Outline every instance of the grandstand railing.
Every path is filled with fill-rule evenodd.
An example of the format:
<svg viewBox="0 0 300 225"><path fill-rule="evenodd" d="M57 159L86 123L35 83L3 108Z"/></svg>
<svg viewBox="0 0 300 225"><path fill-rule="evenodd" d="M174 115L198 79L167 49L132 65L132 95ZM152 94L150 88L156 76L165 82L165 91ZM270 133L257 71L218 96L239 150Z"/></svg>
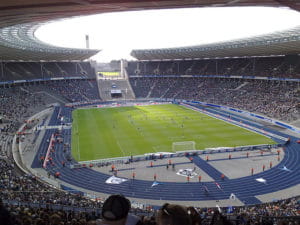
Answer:
<svg viewBox="0 0 300 225"><path fill-rule="evenodd" d="M130 75L130 78L153 77L151 78L160 77L192 77L213 78L223 78L240 79L244 79L265 80L270 80L283 81L300 82L300 79L294 78L271 77L248 76L244 76L224 75L138 75L140 76L134 75ZM20 84L36 82L47 81L68 80L88 80L93 79L85 76L84 76L76 76L72 77L60 77L46 78L42 78L26 80L16 80L4 81L0 81L0 85Z"/></svg>
<svg viewBox="0 0 300 225"><path fill-rule="evenodd" d="M84 76L77 76L75 77L60 77L46 78L42 78L26 80L16 80L4 81L0 81L0 86L4 85L19 84L30 83L35 82L50 81L67 80L90 80L93 78L89 78Z"/></svg>
<svg viewBox="0 0 300 225"><path fill-rule="evenodd" d="M3 203L4 203L9 205L30 207L33 208L41 208L55 210L73 211L80 212L96 212L97 215L100 215L101 211L101 209L99 208L83 207L79 207L68 205L55 204L45 203L40 203L26 202L14 200L5 200L4 198Z"/></svg>
<svg viewBox="0 0 300 225"><path fill-rule="evenodd" d="M81 161L76 164L70 164L70 168L74 169L86 167L102 166L122 164L127 164L127 163L143 161L158 159L178 157L193 156L197 155L210 154L230 152L243 151L247 151L264 150L274 148L278 148L284 146L281 144L271 144L273 145L265 144L255 145L242 146L230 147L208 148L204 150L193 150L179 151L174 153L172 152L164 152L148 153L144 155L128 156L102 159L86 161Z"/></svg>
<svg viewBox="0 0 300 225"><path fill-rule="evenodd" d="M169 77L167 78L185 77L183 78L192 77L213 78L223 78L240 79L244 79L263 80L268 80L283 81L300 82L300 79L298 78L287 78L279 77L275 77L251 76L245 76L227 75L196 75L198 74L190 75L156 75L150 74L148 75L131 75L128 77L133 78L140 78L144 77L157 78L162 78Z"/></svg>

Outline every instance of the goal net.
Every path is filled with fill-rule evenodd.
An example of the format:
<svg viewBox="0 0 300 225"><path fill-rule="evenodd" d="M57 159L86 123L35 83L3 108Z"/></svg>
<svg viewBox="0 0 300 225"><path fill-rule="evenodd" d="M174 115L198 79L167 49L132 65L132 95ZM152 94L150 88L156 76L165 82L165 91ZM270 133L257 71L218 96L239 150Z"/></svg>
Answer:
<svg viewBox="0 0 300 225"><path fill-rule="evenodd" d="M185 141L183 142L173 142L172 145L172 151L174 152L183 151L196 150L196 145L195 141Z"/></svg>

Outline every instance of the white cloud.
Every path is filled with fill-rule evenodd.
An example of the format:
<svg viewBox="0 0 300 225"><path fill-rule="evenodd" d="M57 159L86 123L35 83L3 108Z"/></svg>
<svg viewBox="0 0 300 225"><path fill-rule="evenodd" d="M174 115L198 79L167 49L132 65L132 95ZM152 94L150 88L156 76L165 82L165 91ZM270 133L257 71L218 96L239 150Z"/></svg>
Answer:
<svg viewBox="0 0 300 225"><path fill-rule="evenodd" d="M201 8L158 10L139 11L116 13L109 13L76 18L50 23L43 26L37 30L35 35L40 39L46 42L59 46L70 47L85 48L85 35L89 33L90 39L90 47L104 50L94 58L99 61L109 61L113 59L130 58L129 54L132 49L163 48L188 46L234 39L268 33L300 25L300 13L286 8L256 7L233 7L229 8Z"/></svg>

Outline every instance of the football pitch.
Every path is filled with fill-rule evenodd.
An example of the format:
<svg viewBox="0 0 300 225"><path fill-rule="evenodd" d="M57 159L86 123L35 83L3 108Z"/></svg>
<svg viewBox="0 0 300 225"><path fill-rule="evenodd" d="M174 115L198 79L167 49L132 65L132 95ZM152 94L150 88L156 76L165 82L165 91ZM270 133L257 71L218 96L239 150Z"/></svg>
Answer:
<svg viewBox="0 0 300 225"><path fill-rule="evenodd" d="M164 104L160 105L152 105L120 107L104 108L80 109L74 110L72 114L73 119L72 126L72 155L78 161L85 161L99 159L137 155L141 155L146 153L165 152L173 152L173 142L184 142L193 141L197 150L203 150L210 147L229 147L264 144L274 144L275 142L269 138L211 117L179 105L171 104Z"/></svg>

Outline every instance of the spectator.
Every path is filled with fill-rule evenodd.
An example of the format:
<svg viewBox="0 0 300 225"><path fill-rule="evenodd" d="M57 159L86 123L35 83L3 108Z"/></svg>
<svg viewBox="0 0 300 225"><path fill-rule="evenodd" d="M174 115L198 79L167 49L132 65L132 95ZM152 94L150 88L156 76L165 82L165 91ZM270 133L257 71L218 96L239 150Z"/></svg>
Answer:
<svg viewBox="0 0 300 225"><path fill-rule="evenodd" d="M140 218L130 214L128 214L131 207L130 201L128 199L121 195L112 195L108 198L107 198L103 205L102 210L103 223L101 224L114 225L141 225L142 223L140 220Z"/></svg>
<svg viewBox="0 0 300 225"><path fill-rule="evenodd" d="M165 203L162 207L157 213L156 219L157 225L192 225L192 220L190 216L186 207L184 206L172 204Z"/></svg>
<svg viewBox="0 0 300 225"><path fill-rule="evenodd" d="M0 221L1 225L11 225L12 223L12 221L10 213L4 206L2 201L0 197Z"/></svg>
<svg viewBox="0 0 300 225"><path fill-rule="evenodd" d="M211 221L210 225L228 225L232 224L227 220L227 218L221 214L218 210L215 210Z"/></svg>

